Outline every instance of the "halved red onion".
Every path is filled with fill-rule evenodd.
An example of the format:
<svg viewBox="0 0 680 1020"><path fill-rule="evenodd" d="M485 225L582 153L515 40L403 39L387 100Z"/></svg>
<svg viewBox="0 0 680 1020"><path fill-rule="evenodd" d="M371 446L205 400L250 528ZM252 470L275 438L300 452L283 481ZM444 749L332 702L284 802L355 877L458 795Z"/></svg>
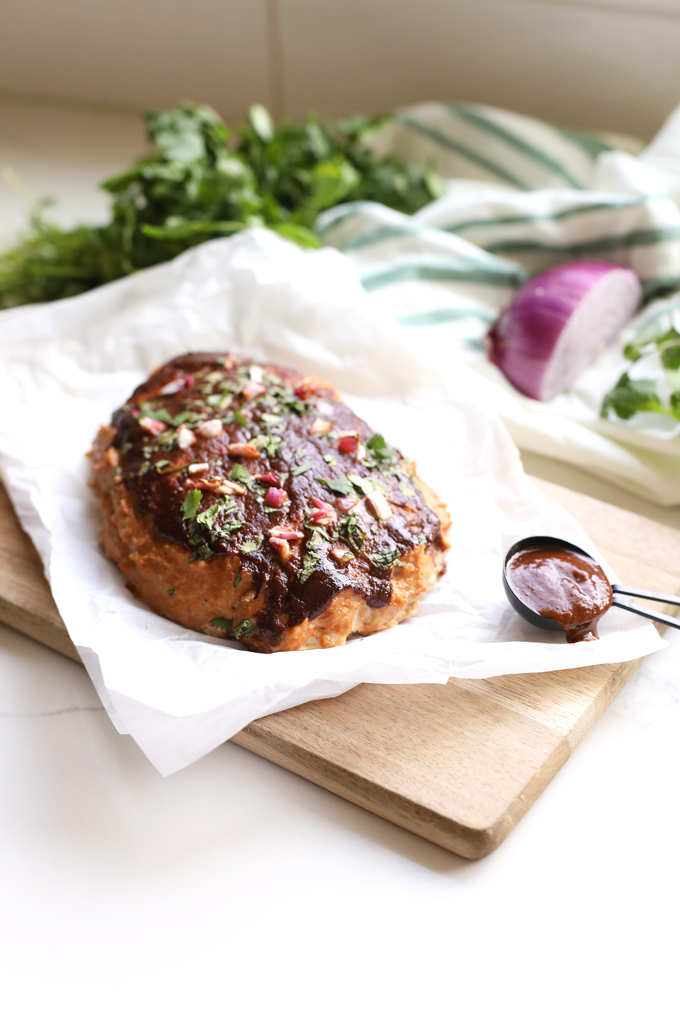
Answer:
<svg viewBox="0 0 680 1020"><path fill-rule="evenodd" d="M490 357L517 389L524 394L537 400L548 401L568 387L606 345L610 343L636 310L642 295L640 281L632 270L608 263L580 261L557 266L532 278L519 289L511 305L490 330Z"/></svg>

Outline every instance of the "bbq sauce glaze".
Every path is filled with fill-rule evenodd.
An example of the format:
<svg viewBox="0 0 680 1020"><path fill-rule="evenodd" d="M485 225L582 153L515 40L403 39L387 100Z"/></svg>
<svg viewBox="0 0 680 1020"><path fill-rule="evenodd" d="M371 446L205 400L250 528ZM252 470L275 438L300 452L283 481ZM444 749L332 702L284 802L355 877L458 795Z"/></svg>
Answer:
<svg viewBox="0 0 680 1020"><path fill-rule="evenodd" d="M559 548L535 548L516 553L506 566L506 577L511 588L521 601L539 615L556 622L565 630L568 643L597 639L597 621L612 605L613 592L610 583L597 563L575 553Z"/></svg>
<svg viewBox="0 0 680 1020"><path fill-rule="evenodd" d="M236 554L257 595L264 590L266 605L251 622L275 644L286 628L320 615L339 592L350 589L360 594L370 607L383 607L391 602L393 565L420 545L444 547L440 522L414 483L412 467L392 448L370 447L374 432L328 389L292 370L229 355L204 353L178 357L157 370L113 417L124 480L141 513L150 517L157 535L184 546L194 559ZM203 479L232 479L235 466L240 464L250 475L244 492L232 496L236 509L218 511L212 526L197 526L199 516L186 520L182 508L188 493ZM295 543L292 559L284 564L268 540L269 529L278 526L300 530L305 539ZM325 539L331 529L310 529L307 522L312 496L334 506L338 521L330 542ZM384 493L394 513L388 520L375 519L364 507L361 485L371 482ZM258 483L253 476L270 472L278 476L288 498L280 510L265 506L268 483ZM358 507L343 510L341 496L321 479L347 483L348 474L361 482L349 486ZM365 452L362 458L338 450L338 436L355 434ZM259 445L261 454L255 461L229 454L228 446L235 443ZM200 504L201 514L225 499L203 487ZM220 434L205 439L196 431L204 421L222 421ZM177 439L180 426L192 430L193 444L182 450ZM154 437L143 427L149 418L161 422L162 431ZM348 560L339 564L330 553L339 546L347 547ZM189 464L207 464L205 473L191 477ZM330 425L328 432L313 431L318 418ZM242 525L230 532L229 525L240 520Z"/></svg>

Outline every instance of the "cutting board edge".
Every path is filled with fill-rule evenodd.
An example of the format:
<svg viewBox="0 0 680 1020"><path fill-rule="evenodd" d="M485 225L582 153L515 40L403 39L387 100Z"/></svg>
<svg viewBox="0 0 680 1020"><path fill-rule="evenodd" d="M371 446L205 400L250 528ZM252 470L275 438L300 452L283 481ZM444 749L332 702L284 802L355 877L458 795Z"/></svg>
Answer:
<svg viewBox="0 0 680 1020"><path fill-rule="evenodd" d="M0 622L45 646L64 655L77 662L82 664L82 660L71 640L67 630L60 617L58 623L53 622L22 606L17 606L0 594Z"/></svg>
<svg viewBox="0 0 680 1020"><path fill-rule="evenodd" d="M276 716L254 722L231 738L232 742L380 817L466 859L475 860L484 858L500 846L570 757L571 749L566 736L560 740L515 799L489 824L481 828L475 828L409 799L374 782L272 733L266 722Z"/></svg>

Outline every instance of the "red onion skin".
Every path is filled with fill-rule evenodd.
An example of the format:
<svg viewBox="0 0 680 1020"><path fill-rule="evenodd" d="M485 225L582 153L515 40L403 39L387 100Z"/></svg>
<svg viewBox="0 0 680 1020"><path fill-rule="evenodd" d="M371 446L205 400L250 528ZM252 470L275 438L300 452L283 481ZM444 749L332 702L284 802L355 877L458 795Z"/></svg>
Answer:
<svg viewBox="0 0 680 1020"><path fill-rule="evenodd" d="M547 363L565 326L585 296L601 279L612 271L627 272L637 281L634 272L618 265L594 261L580 261L556 266L530 279L518 291L510 307L493 326L489 334L491 359L521 393L538 400L542 399L542 385Z"/></svg>

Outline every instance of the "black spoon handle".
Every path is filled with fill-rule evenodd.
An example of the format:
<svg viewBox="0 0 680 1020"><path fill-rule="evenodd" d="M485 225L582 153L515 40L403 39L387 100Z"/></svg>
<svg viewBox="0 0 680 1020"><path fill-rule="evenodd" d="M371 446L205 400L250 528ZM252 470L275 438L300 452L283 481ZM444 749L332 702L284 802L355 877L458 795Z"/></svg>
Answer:
<svg viewBox="0 0 680 1020"><path fill-rule="evenodd" d="M651 610L647 610L635 604L631 604L619 599L615 593L613 600L613 605L654 621L656 621L680 630L680 620L672 616ZM637 594L636 589L627 589L625 594ZM614 589L617 593L622 593L620 588L616 585ZM665 600L667 596L660 596L661 601ZM675 604L680 604L676 600Z"/></svg>
<svg viewBox="0 0 680 1020"><path fill-rule="evenodd" d="M612 587L613 592L619 594L657 601L670 605L680 606L680 595L674 595L664 594L636 588L625 585L614 584Z"/></svg>

